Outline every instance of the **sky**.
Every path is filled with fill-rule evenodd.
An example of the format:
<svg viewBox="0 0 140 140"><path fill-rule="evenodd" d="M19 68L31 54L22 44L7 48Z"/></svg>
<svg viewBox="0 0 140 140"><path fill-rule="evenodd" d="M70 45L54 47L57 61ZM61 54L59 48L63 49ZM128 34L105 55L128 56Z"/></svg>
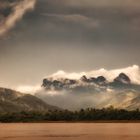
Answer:
<svg viewBox="0 0 140 140"><path fill-rule="evenodd" d="M42 82L42 79L46 76L61 70L68 72L76 72L97 70L103 68L108 70L124 68L135 65L140 66L140 58L139 54L140 50L140 0L72 0L0 0L0 86L7 87L16 87L22 85L35 85Z"/></svg>

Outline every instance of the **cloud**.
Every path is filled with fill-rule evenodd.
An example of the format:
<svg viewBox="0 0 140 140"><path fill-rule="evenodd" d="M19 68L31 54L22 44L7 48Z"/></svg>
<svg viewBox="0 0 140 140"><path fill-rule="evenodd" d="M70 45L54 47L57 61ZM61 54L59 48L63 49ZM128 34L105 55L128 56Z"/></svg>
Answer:
<svg viewBox="0 0 140 140"><path fill-rule="evenodd" d="M111 70L107 70L103 68L99 69L100 70L95 70L87 72L83 72L75 73L76 72L70 73L66 72L61 70L49 76L50 77L54 78L55 79L59 78L63 78L78 79L84 75L86 75L88 77L94 77L103 76L107 78L107 80L111 81L121 73L123 72L124 73L128 75L132 81L132 83L139 84L140 84L140 67L138 65L134 65L129 67L124 68Z"/></svg>
<svg viewBox="0 0 140 140"><path fill-rule="evenodd" d="M127 108L131 105L131 101L136 98L139 97L139 93L134 91L122 90L121 91L109 90L105 92L101 92L99 93L95 92L91 93L86 92L83 94L79 94L75 92L72 94L68 91L64 90L60 91L46 91L42 89L43 90L37 91L35 95L43 100L47 103L52 105L57 106L64 109L77 110L83 108L102 108L106 107L113 106L116 108ZM137 108L132 108L135 109Z"/></svg>
<svg viewBox="0 0 140 140"><path fill-rule="evenodd" d="M65 22L75 24L81 24L79 25L83 24L82 25L90 28L94 28L99 26L99 24L97 20L93 20L95 19L82 15L78 14L53 14L45 13L40 15L51 17L59 20Z"/></svg>
<svg viewBox="0 0 140 140"><path fill-rule="evenodd" d="M14 27L18 20L19 21L21 19L26 12L33 9L35 5L36 1L37 0L22 0L22 1L14 3L14 5L11 12L8 16L4 18L2 22L0 24L0 36L1 36L6 33L12 28Z"/></svg>
<svg viewBox="0 0 140 140"><path fill-rule="evenodd" d="M39 85L32 86L26 85L21 85L17 87L14 89L23 93L32 94L34 94L36 92L41 90L41 86Z"/></svg>

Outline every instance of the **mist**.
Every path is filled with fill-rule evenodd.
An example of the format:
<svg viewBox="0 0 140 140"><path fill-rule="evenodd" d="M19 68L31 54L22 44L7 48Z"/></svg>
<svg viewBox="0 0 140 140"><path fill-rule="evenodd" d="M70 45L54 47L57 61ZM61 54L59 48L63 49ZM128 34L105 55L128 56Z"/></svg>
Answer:
<svg viewBox="0 0 140 140"><path fill-rule="evenodd" d="M35 95L43 100L47 103L52 105L57 106L63 109L76 110L83 108L104 108L112 106L116 108L127 109L127 108L130 104L132 100L136 98L139 94L138 92L123 90L121 91L109 90L105 92L101 92L95 93L97 92L90 93L86 92L82 94L76 93L77 92L72 93L68 91L65 90L61 91L46 91L42 89L43 90L38 91Z"/></svg>

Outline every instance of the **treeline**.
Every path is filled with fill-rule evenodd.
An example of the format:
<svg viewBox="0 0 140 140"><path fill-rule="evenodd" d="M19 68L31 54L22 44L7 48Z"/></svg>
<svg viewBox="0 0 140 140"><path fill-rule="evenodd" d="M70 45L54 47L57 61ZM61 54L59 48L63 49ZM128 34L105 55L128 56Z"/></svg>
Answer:
<svg viewBox="0 0 140 140"><path fill-rule="evenodd" d="M137 108L137 110L129 111L122 109L115 109L112 107L108 107L110 108L96 109L89 108L87 109L82 109L79 111L60 110L59 110L43 112L29 112L23 111L19 113L1 113L0 116L0 122L35 122L60 121L97 121L101 121L120 120L140 120L140 112Z"/></svg>

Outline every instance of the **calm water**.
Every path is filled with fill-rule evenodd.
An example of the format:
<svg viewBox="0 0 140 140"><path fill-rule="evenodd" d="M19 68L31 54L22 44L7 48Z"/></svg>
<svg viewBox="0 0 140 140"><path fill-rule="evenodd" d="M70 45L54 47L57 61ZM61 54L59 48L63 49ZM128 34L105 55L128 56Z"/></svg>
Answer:
<svg viewBox="0 0 140 140"><path fill-rule="evenodd" d="M34 124L31 123L27 124L0 124L0 140L139 140L140 138L140 123L129 123L131 124L125 123L121 124L117 123L90 123L49 123Z"/></svg>

